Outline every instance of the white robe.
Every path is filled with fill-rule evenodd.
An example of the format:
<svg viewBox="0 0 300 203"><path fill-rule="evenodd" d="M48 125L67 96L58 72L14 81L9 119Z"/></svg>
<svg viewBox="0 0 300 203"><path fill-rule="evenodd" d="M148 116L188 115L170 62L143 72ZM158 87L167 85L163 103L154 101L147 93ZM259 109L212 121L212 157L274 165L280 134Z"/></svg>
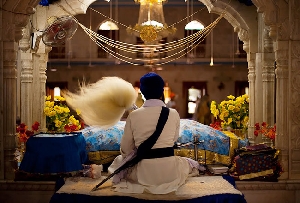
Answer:
<svg viewBox="0 0 300 203"><path fill-rule="evenodd" d="M155 194L165 194L176 191L180 186L184 184L192 169L189 164L189 163L185 158L177 156L170 156L172 157L167 157L151 159L143 159L135 166L129 169L128 172L127 177L119 183L114 186L116 191L130 193L138 193L149 192ZM127 156L135 149L155 131L157 122L162 108L165 104L160 100L152 99L146 101L142 107L130 113L126 121L124 132L121 141L121 155L117 157L108 169L111 174L119 165L123 158ZM161 134L152 149L158 148L171 147L173 146L179 135L180 119L178 112L174 109L170 109L170 111L168 119Z"/></svg>

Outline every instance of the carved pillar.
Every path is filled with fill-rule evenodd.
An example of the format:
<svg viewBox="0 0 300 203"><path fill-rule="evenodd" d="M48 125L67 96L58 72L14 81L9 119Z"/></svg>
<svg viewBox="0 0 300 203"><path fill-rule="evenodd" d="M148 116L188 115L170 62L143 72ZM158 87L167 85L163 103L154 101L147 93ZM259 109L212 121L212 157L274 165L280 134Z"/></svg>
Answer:
<svg viewBox="0 0 300 203"><path fill-rule="evenodd" d="M297 0L286 1L282 0L275 1L265 0L252 0L257 7L259 12L263 12L264 22L269 29L269 35L272 39L274 43L274 47L276 66L275 72L276 76L276 137L275 144L277 148L281 150L280 159L284 169L284 172L280 178L285 179L291 178L291 167L294 163L291 156L296 157L291 153L292 149L290 149L291 145L291 137L290 126L291 120L288 113L294 114L295 112L289 110L291 107L290 96L289 64L290 60L289 53L289 46L292 42L290 39L292 27L297 28L299 27L299 23L295 24L294 18L291 14L294 9L296 15L298 15L299 1ZM299 168L299 164L295 164L295 166ZM298 172L298 178L300 178Z"/></svg>
<svg viewBox="0 0 300 203"><path fill-rule="evenodd" d="M3 50L4 54L3 59L3 88L5 91L3 95L3 117L7 119L3 119L3 150L4 160L3 162L4 166L4 170L2 174L2 179L12 179L14 178L12 169L11 164L14 158L15 142L16 113L16 107L15 109L16 99L16 69L15 65L16 61L16 56L17 52L13 49L17 44L13 41L3 41Z"/></svg>
<svg viewBox="0 0 300 203"><path fill-rule="evenodd" d="M46 53L41 54L42 56L40 57L39 64L39 78L38 76L39 90L38 90L40 97L40 101L37 101L41 104L39 105L41 108L38 115L40 120L42 121L41 126L41 130L46 131L46 123L45 116L43 112L44 108L44 104L45 100L44 99L46 95L46 78L47 80L46 72L47 68L48 54L50 50L51 52L51 47L47 47L46 45L45 50ZM35 115L37 115L36 113Z"/></svg>
<svg viewBox="0 0 300 203"><path fill-rule="evenodd" d="M252 110L254 111L253 132L255 129L255 123L261 123L263 120L263 78L263 74L262 74L264 62L263 46L264 44L263 36L264 24L262 16L262 13L258 13L257 18L258 22L257 23L257 39L256 41L251 43L256 43L257 47L257 51L255 54L255 75L256 75L254 83L255 89L255 91L253 95L251 95L255 97L253 103L254 101L255 108ZM263 142L262 135L258 135L255 139L255 143L261 143Z"/></svg>
<svg viewBox="0 0 300 203"><path fill-rule="evenodd" d="M17 73L16 69L17 57L17 43L22 37L22 29L27 23L28 17L23 15L15 14L7 12L4 12L2 18L3 25L2 29L3 41L3 87L4 91L2 97L3 95L3 134L1 147L3 147L1 153L1 179L14 179L14 171L12 165L14 158L14 154L16 145L15 140L16 118L16 81Z"/></svg>
<svg viewBox="0 0 300 203"><path fill-rule="evenodd" d="M300 60L300 15L299 11L300 3L298 0L290 0L290 7L291 8L290 15L290 24L291 28L290 29L291 33L289 35L291 39L289 42L289 47L291 56L290 57L291 61L290 62L290 105L290 109L288 109L289 113L290 123L289 127L290 131L290 161L291 159L290 168L290 177L293 179L300 179L300 116L299 118L300 113L299 109L300 109L300 66L299 68Z"/></svg>
<svg viewBox="0 0 300 203"><path fill-rule="evenodd" d="M275 70L274 66L275 62L273 53L264 53L263 58L262 77L262 81L263 89L262 87L263 93L263 121L272 126L274 125L275 117L274 104L275 106Z"/></svg>
<svg viewBox="0 0 300 203"><path fill-rule="evenodd" d="M289 129L287 123L289 123L288 114L288 103L289 93L288 76L289 72L288 67L288 41L277 41L275 50L276 66L276 77L277 81L276 90L276 122L282 125L277 125L276 132L276 145L281 151L282 157L282 161L285 171L285 175L281 178L287 178L288 176L287 172L289 168L288 165L288 160L289 138L288 140Z"/></svg>
<svg viewBox="0 0 300 203"><path fill-rule="evenodd" d="M300 62L300 39L296 40L298 41L293 41L291 47L291 83L291 94L290 109L289 109L291 121L290 124L290 128L291 140L290 142L291 160L290 168L291 172L291 176L294 178L300 179L300 138L300 101L300 70L299 66Z"/></svg>
<svg viewBox="0 0 300 203"><path fill-rule="evenodd" d="M251 54L250 51L250 42L249 35L247 31L238 27L234 27L235 32L238 32L238 36L241 41L243 41L243 50L245 50L247 54L248 70L249 70L248 74L249 90L249 95L254 95L255 91L255 54ZM254 144L255 140L254 139L254 121L255 97L251 96L249 96L249 113L248 132L248 137L250 144Z"/></svg>
<svg viewBox="0 0 300 203"><path fill-rule="evenodd" d="M44 104L46 93L46 78L47 80L46 72L47 68L48 54L51 49L51 47L49 47L45 46L43 50L46 52L44 53L38 53L33 55L34 59L34 88L33 105L34 107L32 113L33 111L33 120L35 121L39 121L40 123L40 131L42 132L46 132L46 122L44 112L43 113L44 108Z"/></svg>
<svg viewBox="0 0 300 203"><path fill-rule="evenodd" d="M255 82L256 78L255 69L255 61L256 57L255 54L247 54L248 68L248 73L249 91L249 95L251 95L249 98L249 115L248 134L248 138L251 145L255 144L255 139L254 134L255 126L254 128L255 122L254 117L255 101L255 97L252 95L255 95Z"/></svg>
<svg viewBox="0 0 300 203"><path fill-rule="evenodd" d="M19 43L19 46L21 50L20 52L21 64L20 63L21 69L20 80L21 86L20 84L21 112L21 122L23 122L29 126L33 125L32 114L32 97L34 93L33 88L32 90L33 82L33 71L32 54L30 51L30 32L28 24L24 29L23 36Z"/></svg>
<svg viewBox="0 0 300 203"><path fill-rule="evenodd" d="M262 78L263 92L263 121L268 123L269 125L273 126L275 122L275 66L275 60L273 50L273 42L271 38L269 36L269 29L266 27L264 30L263 37L264 47L263 45L264 50L263 57Z"/></svg>

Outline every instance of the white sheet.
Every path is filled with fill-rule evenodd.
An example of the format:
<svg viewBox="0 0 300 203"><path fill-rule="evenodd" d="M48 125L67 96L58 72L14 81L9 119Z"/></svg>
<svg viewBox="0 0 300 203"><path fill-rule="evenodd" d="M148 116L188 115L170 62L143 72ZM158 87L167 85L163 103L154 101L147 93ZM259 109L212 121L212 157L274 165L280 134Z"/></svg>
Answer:
<svg viewBox="0 0 300 203"><path fill-rule="evenodd" d="M91 192L92 188L105 178L103 175L100 179L94 179L82 177L75 177L67 178L65 183L56 193L68 193L83 194L97 196L129 196L141 199L162 200L173 200L190 199L209 195L220 194L236 194L243 195L240 191L236 189L227 181L220 176L211 176L189 177L187 180L186 184L182 186L175 192L169 194L163 195L155 195L147 193L139 194L134 194L115 192L112 186L111 180L109 180L100 187L95 191Z"/></svg>

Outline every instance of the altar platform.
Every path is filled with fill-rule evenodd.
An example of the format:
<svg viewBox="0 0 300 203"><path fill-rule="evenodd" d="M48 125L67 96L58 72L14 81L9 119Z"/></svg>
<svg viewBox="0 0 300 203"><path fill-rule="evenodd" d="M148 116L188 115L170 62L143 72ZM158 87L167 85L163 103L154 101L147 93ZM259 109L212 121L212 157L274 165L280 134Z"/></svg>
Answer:
<svg viewBox="0 0 300 203"><path fill-rule="evenodd" d="M169 202L192 203L200 203L204 202L215 203L246 203L244 196L240 191L236 189L234 180L229 176L202 176L198 177L189 177L185 185L181 186L177 191L167 194L156 194L156 195L147 193L137 194L132 194L116 192L113 190L111 179L98 188L98 190L91 192L92 188L104 178L98 179L94 179L81 177L67 178L64 184L51 198L50 203L67 203L96 202L107 203L105 202L116 203L120 202L125 203L140 203L145 202L162 203Z"/></svg>
<svg viewBox="0 0 300 203"><path fill-rule="evenodd" d="M237 189L243 193L245 197L247 203L300 203L300 184L299 180L280 180L277 182L247 181L237 181L235 182ZM63 196L68 194L57 194L56 182L52 181L24 181L4 180L0 180L0 203L49 203L51 199L51 201L59 201L53 198L60 198L60 195ZM110 203L114 203L112 200ZM165 203L168 201L163 201ZM180 201L177 202L181 203Z"/></svg>

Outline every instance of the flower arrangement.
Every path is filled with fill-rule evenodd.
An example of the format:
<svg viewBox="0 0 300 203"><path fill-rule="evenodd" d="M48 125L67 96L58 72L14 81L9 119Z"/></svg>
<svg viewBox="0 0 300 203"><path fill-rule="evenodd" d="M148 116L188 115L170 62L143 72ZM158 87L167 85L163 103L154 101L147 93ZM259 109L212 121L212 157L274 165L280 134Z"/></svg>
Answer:
<svg viewBox="0 0 300 203"><path fill-rule="evenodd" d="M211 106L210 108L211 112L217 120L220 120L222 129L228 129L226 128L247 130L248 126L249 114L249 98L247 94L243 94L245 95L235 97L231 95L227 96L228 100L225 100L218 104L214 101L211 102Z"/></svg>
<svg viewBox="0 0 300 203"><path fill-rule="evenodd" d="M27 140L31 137L36 133L38 133L40 124L37 121L31 126L31 130L28 129L28 126L24 123L19 124L16 128L16 140L17 146L16 150L14 154L15 156L15 160L20 164L23 158L24 154L26 150L26 144Z"/></svg>
<svg viewBox="0 0 300 203"><path fill-rule="evenodd" d="M71 132L79 130L83 127L83 123L79 121L80 120L74 117L80 115L80 111L76 110L76 114L70 110L66 103L65 97L57 96L54 97L54 101L51 101L51 96L46 96L45 98L45 102L44 113L46 116L46 125L48 132L51 132L55 133L60 132Z"/></svg>
<svg viewBox="0 0 300 203"><path fill-rule="evenodd" d="M276 128L276 124L273 125L275 126L269 126L266 122L262 122L261 127L259 123L256 123L255 125L255 129L254 134L256 137L260 134L265 135L263 136L267 137L273 141L275 140Z"/></svg>
<svg viewBox="0 0 300 203"><path fill-rule="evenodd" d="M17 126L16 130L17 134L17 136L19 143L26 143L26 142L29 138L29 137L33 136L35 132L38 132L40 123L36 121L31 127L31 130L29 130L27 125L25 123L21 123L21 124Z"/></svg>
<svg viewBox="0 0 300 203"><path fill-rule="evenodd" d="M221 121L218 120L210 124L210 128L211 127L217 130L222 130L221 125Z"/></svg>

